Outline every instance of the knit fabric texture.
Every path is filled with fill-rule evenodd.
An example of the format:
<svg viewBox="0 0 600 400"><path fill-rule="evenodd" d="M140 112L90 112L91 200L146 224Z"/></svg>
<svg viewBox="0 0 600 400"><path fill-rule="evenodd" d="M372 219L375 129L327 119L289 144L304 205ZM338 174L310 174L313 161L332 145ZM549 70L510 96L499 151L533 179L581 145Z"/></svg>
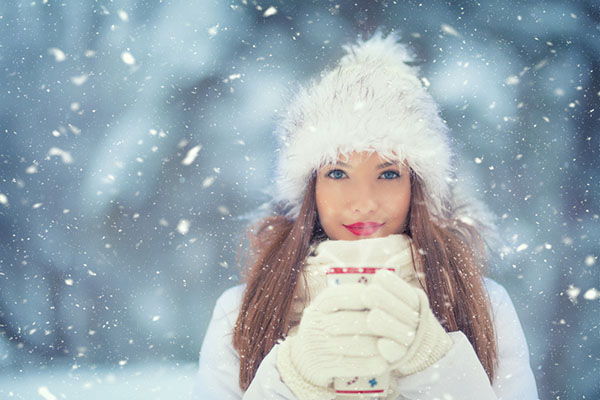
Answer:
<svg viewBox="0 0 600 400"><path fill-rule="evenodd" d="M335 393L332 388L314 385L305 380L297 370L291 356L291 348L293 339L289 337L278 345L277 368L282 379L299 400L331 400L335 399Z"/></svg>
<svg viewBox="0 0 600 400"><path fill-rule="evenodd" d="M413 342L410 346L405 356L394 365L393 369L397 370L402 376L413 374L422 371L433 364L444 356L450 349L453 343L450 337L434 316L429 307L429 303L424 292L419 291L420 303L420 319Z"/></svg>
<svg viewBox="0 0 600 400"><path fill-rule="evenodd" d="M401 283L387 277L383 286L373 285L368 291L388 292L394 295L404 304L405 311L397 310L395 315L385 315L384 317L392 318L405 328L390 333L391 324L387 323L379 309L368 311L373 314L367 321L378 324L372 328L384 334L378 343L379 352L390 362L390 369L396 378L422 371L444 356L452 345L452 341L431 311L427 297L418 278L423 279L421 266L415 266L412 259L413 245L409 236L397 234L381 238L373 238L354 241L326 240L313 247L305 263L302 276L296 289L293 305L293 319L297 324L301 320L304 309L327 288L327 278L325 273L329 267L394 267L398 273L393 278L400 279ZM322 396L330 392L322 387L312 385L304 380L293 366L288 347L290 343L287 339L283 344L283 357L278 363L285 383L299 381L290 385L295 394L306 396ZM297 325L289 332L292 337L297 333ZM406 335L406 328L411 332ZM389 392L394 393L393 386Z"/></svg>

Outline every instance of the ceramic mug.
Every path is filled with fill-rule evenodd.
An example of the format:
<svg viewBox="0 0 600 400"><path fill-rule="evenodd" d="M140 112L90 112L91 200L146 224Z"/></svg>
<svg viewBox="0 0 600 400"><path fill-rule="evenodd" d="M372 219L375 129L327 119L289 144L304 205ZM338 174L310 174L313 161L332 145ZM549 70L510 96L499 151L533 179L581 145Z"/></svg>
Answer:
<svg viewBox="0 0 600 400"><path fill-rule="evenodd" d="M390 375L388 371L387 373L377 376L368 376L338 377L334 378L334 389L338 398L366 398L370 399L379 398L383 398L387 395L387 391L390 381ZM351 283L369 284L377 270L382 269L381 267L337 267L333 266L326 269L327 283L328 286L333 286ZM397 273L396 269L392 267L384 267L387 269Z"/></svg>

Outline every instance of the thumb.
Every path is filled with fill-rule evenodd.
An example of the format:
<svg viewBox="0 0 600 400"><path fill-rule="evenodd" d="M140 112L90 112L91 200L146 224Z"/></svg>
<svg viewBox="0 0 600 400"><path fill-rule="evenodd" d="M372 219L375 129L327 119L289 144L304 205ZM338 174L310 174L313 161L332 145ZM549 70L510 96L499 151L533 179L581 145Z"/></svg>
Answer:
<svg viewBox="0 0 600 400"><path fill-rule="evenodd" d="M396 341L386 338L380 338L377 343L377 347L380 354L390 363L394 363L398 361L404 357L408 350L407 346L399 345Z"/></svg>

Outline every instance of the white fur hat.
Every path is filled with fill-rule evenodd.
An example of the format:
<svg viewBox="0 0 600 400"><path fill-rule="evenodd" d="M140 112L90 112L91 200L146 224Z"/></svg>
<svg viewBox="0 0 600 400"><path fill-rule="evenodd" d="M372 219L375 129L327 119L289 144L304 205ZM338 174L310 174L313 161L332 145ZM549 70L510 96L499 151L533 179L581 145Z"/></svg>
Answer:
<svg viewBox="0 0 600 400"><path fill-rule="evenodd" d="M427 209L434 215L443 216L450 195L449 178L452 172L452 152L449 144L448 129L439 115L437 104L423 86L418 76L418 69L406 63L413 61L412 52L404 45L399 43L395 34L384 37L377 32L371 39L343 47L346 53L334 69L324 74L320 79L301 89L290 105L279 126L277 133L281 142L276 183L275 201L284 214L292 218L297 218L309 179L314 172L324 165L336 162L340 154L347 155L354 151L374 151L385 158L404 161L422 181Z"/></svg>

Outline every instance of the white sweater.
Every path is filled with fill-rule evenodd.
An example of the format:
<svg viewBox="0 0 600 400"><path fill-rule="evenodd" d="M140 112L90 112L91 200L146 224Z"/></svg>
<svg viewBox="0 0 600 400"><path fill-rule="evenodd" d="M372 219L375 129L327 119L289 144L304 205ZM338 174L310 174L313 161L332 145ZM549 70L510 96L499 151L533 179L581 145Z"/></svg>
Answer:
<svg viewBox="0 0 600 400"><path fill-rule="evenodd" d="M461 399L534 400L538 398L534 377L529 364L528 347L514 307L505 289L493 280L486 278L485 283L491 302L498 346L499 363L493 385L490 384L486 374L466 336L461 332L450 333L454 345L444 358L424 371L401 378L396 391L402 394L397 399ZM292 400L296 398L282 381L276 368L277 344L268 354L262 362L252 383L246 392L242 392L239 386L239 355L232 345L233 329L240 307L244 286L239 285L224 292L217 301L201 350L199 370L195 384L193 400L223 400L234 399L255 400L278 399Z"/></svg>

